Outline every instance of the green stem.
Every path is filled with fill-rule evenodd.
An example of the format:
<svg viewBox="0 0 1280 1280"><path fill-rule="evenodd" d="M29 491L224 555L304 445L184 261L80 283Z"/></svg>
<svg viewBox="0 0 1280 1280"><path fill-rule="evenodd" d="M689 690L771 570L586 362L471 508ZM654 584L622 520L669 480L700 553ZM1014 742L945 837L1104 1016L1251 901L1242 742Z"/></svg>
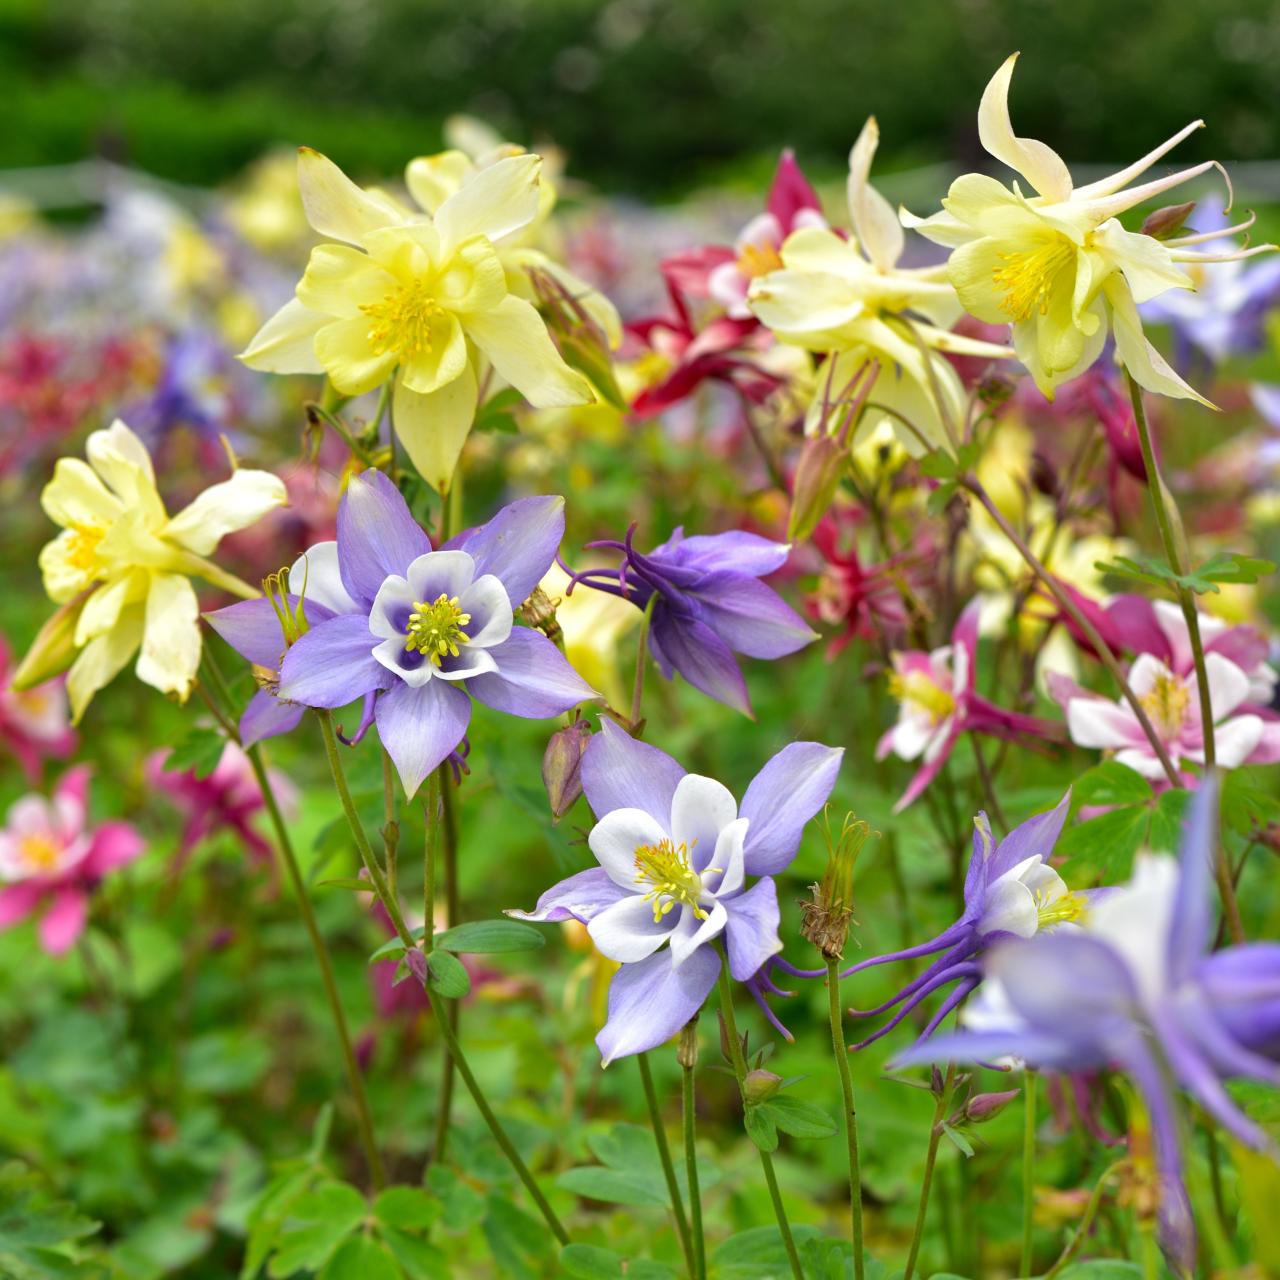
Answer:
<svg viewBox="0 0 1280 1280"><path fill-rule="evenodd" d="M1142 1259L1143 1280L1161 1280L1162 1272L1159 1250L1153 1225L1147 1225L1141 1228Z"/></svg>
<svg viewBox="0 0 1280 1280"><path fill-rule="evenodd" d="M747 1065L745 1061L734 1015L732 986L726 959L722 959L719 981L721 1010L728 1039L732 1063L744 1107L747 1103L746 1088ZM759 1149L760 1160L784 1247L788 1257L794 1280L804 1280L804 1274L782 1201L771 1156L767 1151Z"/></svg>
<svg viewBox="0 0 1280 1280"><path fill-rule="evenodd" d="M436 1022L449 1054L495 1140L533 1199L549 1228L560 1244L568 1244L569 1236L488 1102L478 1081L472 1072L446 1014L443 1002L427 980L422 984ZM397 902L389 897L386 882L379 868L352 799L339 754L331 716L327 710L316 709L316 715L320 722L328 760L336 789L358 850L371 879L376 893L391 918L397 934L407 951L416 950L418 945L407 928Z"/></svg>
<svg viewBox="0 0 1280 1280"><path fill-rule="evenodd" d="M683 1137L690 1206L691 1225L695 1262L694 1274L697 1280L705 1280L706 1274L705 1243L696 1150L695 1066L691 1063L682 1063L682 1103ZM696 1031L691 1032L686 1028L686 1034L693 1034L696 1046Z"/></svg>
<svg viewBox="0 0 1280 1280"><path fill-rule="evenodd" d="M440 796L440 824L443 830L444 873L446 928L459 924L460 913L457 862L457 828L450 778L446 775L450 765L446 762L436 771ZM447 1147L454 1087L454 1061L446 1049L441 1062L441 1077L433 1147L435 1160L443 1159ZM455 1037L460 1033L460 1003L454 999L446 1002L450 1025Z"/></svg>
<svg viewBox="0 0 1280 1280"><path fill-rule="evenodd" d="M1159 470L1140 388L1132 376L1127 373L1131 398L1149 490L1166 557L1175 574L1187 573L1188 566L1179 532L1175 527L1171 496ZM1205 655L1197 608L1191 591L1179 582L1176 593L1189 636L1198 691L1206 772L1214 768L1216 761L1215 730ZM1234 944L1241 944L1245 939L1235 888L1225 854L1219 841L1215 840L1215 871L1228 931Z"/></svg>
<svg viewBox="0 0 1280 1280"><path fill-rule="evenodd" d="M850 1204L855 1280L863 1280L865 1268L864 1260L862 1190L855 1101L847 1048L844 1038L839 987L839 958L827 956L826 960L828 975L829 1015L833 1051L836 1061L842 1090L847 1138Z"/></svg>
<svg viewBox="0 0 1280 1280"><path fill-rule="evenodd" d="M902 1280L911 1280L916 1264L923 1237L937 1152L942 1134L942 1122L946 1114L955 1080L955 1067L952 1063L947 1070L942 1089L938 1096L931 1128L924 1175L911 1244Z"/></svg>
<svg viewBox="0 0 1280 1280"><path fill-rule="evenodd" d="M1123 1162L1117 1161L1108 1167L1100 1176L1090 1196L1079 1224L1061 1254L1041 1280L1050 1280L1066 1267L1086 1239L1096 1217L1107 1182L1119 1169Z"/></svg>
<svg viewBox="0 0 1280 1280"><path fill-rule="evenodd" d="M398 897L398 854L399 828L397 820L394 784L394 768L389 754L382 748L382 761L384 804L384 826L383 830L385 871L390 892L393 897Z"/></svg>
<svg viewBox="0 0 1280 1280"><path fill-rule="evenodd" d="M630 729L634 733L640 724L648 653L648 640L652 614L658 595L654 593L646 604L642 617L638 641L637 655L630 712Z"/></svg>
<svg viewBox="0 0 1280 1280"><path fill-rule="evenodd" d="M338 415L319 403L311 402L305 406L308 414L318 418L328 424L343 441L351 452L367 467L373 467L376 461L371 453L356 437Z"/></svg>
<svg viewBox="0 0 1280 1280"><path fill-rule="evenodd" d="M1023 1191L1023 1213L1021 1262L1019 1276L1028 1277L1032 1275L1034 1184L1036 1149L1036 1125L1037 1077L1033 1071L1025 1070L1024 1077Z"/></svg>
<svg viewBox="0 0 1280 1280"><path fill-rule="evenodd" d="M649 1115L670 1199L671 1206L687 1267L691 1277L696 1276L695 1262L687 1217L676 1176L647 1053L641 1052L636 1057L645 1095Z"/></svg>

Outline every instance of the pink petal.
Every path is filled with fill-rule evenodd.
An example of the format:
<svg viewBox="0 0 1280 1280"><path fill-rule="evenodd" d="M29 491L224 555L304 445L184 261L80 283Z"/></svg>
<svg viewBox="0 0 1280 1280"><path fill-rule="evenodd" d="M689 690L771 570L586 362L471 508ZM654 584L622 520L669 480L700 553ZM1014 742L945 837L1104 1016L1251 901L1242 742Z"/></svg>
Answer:
<svg viewBox="0 0 1280 1280"><path fill-rule="evenodd" d="M108 822L99 827L95 833L84 866L86 873L95 876L100 876L137 858L144 851L144 841L134 827L124 822Z"/></svg>
<svg viewBox="0 0 1280 1280"><path fill-rule="evenodd" d="M0 890L0 929L11 927L23 920L34 910L42 893L38 886L28 883L17 883Z"/></svg>
<svg viewBox="0 0 1280 1280"><path fill-rule="evenodd" d="M44 949L51 955L62 955L75 943L83 930L87 916L88 898L81 888L68 886L57 890L52 904L44 915L39 925L39 936Z"/></svg>

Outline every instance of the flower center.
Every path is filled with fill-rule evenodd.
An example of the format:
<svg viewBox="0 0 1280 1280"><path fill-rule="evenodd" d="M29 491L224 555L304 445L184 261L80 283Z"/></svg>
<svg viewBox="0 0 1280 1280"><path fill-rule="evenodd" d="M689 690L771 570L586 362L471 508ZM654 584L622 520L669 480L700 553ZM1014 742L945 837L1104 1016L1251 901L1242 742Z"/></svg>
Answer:
<svg viewBox="0 0 1280 1280"><path fill-rule="evenodd" d="M1043 929L1056 924L1075 922L1084 918L1088 911L1087 899L1081 893L1067 893L1049 901L1046 897L1043 890L1033 894L1037 912L1037 929Z"/></svg>
<svg viewBox="0 0 1280 1280"><path fill-rule="evenodd" d="M689 849L685 842L675 845L671 839L664 839L656 846L645 845L637 847L634 857L637 884L650 886L643 899L653 902L654 919L657 923L677 905L689 905L697 919L706 919L708 914L698 903L703 889L701 876L693 870L689 860Z"/></svg>
<svg viewBox="0 0 1280 1280"><path fill-rule="evenodd" d="M889 674L889 685L891 696L903 703L909 703L925 713L934 724L940 723L953 713L956 705L954 697L923 672L915 671L904 674L896 671Z"/></svg>
<svg viewBox="0 0 1280 1280"><path fill-rule="evenodd" d="M1047 315L1056 279L1075 257L1076 246L1064 236L1055 236L1032 249L998 254L999 259L1006 265L993 272L993 283L1004 296L1000 307L1016 322L1027 321L1035 311Z"/></svg>
<svg viewBox="0 0 1280 1280"><path fill-rule="evenodd" d="M39 835L27 835L20 840L19 847L23 859L32 872L39 874L50 872L56 869L61 851L61 846L48 837Z"/></svg>
<svg viewBox="0 0 1280 1280"><path fill-rule="evenodd" d="M393 352L403 358L412 358L432 351L432 322L445 313L422 281L414 281L403 286L377 303L362 304L359 309L369 317L370 323L367 338L375 354L382 355Z"/></svg>
<svg viewBox="0 0 1280 1280"><path fill-rule="evenodd" d="M1152 688L1139 700L1162 738L1170 739L1176 737L1183 723L1189 703L1190 694L1186 683L1170 672L1160 672L1156 677Z"/></svg>
<svg viewBox="0 0 1280 1280"><path fill-rule="evenodd" d="M73 535L70 540L67 558L71 565L81 572L87 573L95 569L98 563L98 550L106 531L102 526L78 523L70 526Z"/></svg>
<svg viewBox="0 0 1280 1280"><path fill-rule="evenodd" d="M462 611L458 596L449 597L442 593L433 603L416 602L410 615L406 632L405 650L422 652L435 666L439 667L444 656L458 657L459 652L458 642L468 640L463 628L471 619L471 614Z"/></svg>
<svg viewBox="0 0 1280 1280"><path fill-rule="evenodd" d="M736 264L741 274L749 279L754 279L782 269L784 264L776 247L766 241L761 243L746 243L739 252Z"/></svg>

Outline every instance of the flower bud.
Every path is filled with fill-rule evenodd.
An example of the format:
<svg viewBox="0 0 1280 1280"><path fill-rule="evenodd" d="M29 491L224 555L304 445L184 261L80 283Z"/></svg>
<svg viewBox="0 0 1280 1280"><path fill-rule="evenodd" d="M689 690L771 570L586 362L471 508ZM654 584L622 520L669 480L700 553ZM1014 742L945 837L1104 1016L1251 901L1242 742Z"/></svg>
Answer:
<svg viewBox="0 0 1280 1280"><path fill-rule="evenodd" d="M995 1117L1012 1101L1020 1095L1020 1090L1015 1089L1001 1092L977 1094L970 1098L951 1123L956 1124L966 1122L976 1124L985 1122Z"/></svg>
<svg viewBox="0 0 1280 1280"><path fill-rule="evenodd" d="M782 1082L782 1077L763 1069L756 1069L749 1072L744 1079L743 1089L746 1102L750 1105L760 1104L772 1098L780 1089Z"/></svg>
<svg viewBox="0 0 1280 1280"><path fill-rule="evenodd" d="M626 411L628 404L615 378L608 336L569 288L547 271L531 268L529 274L542 316L566 363L587 377L600 398L618 410Z"/></svg>
<svg viewBox="0 0 1280 1280"><path fill-rule="evenodd" d="M558 822L572 807L582 792L581 769L582 759L591 734L587 721L578 720L552 734L545 751L542 762L542 776L554 821Z"/></svg>
<svg viewBox="0 0 1280 1280"><path fill-rule="evenodd" d="M1154 211L1146 217L1140 229L1140 233L1163 241L1181 233L1188 218L1195 208L1195 202L1191 201L1175 205L1163 207Z"/></svg>
<svg viewBox="0 0 1280 1280"><path fill-rule="evenodd" d="M677 1046L677 1061L684 1070L691 1070L696 1067L698 1056L697 1013L682 1029Z"/></svg>
<svg viewBox="0 0 1280 1280"><path fill-rule="evenodd" d="M75 634L81 611L91 591L86 591L75 599L59 607L40 629L30 647L14 672L11 683L14 692L23 692L32 689L59 675L69 667L76 657Z"/></svg>
<svg viewBox="0 0 1280 1280"><path fill-rule="evenodd" d="M805 442L794 478L791 510L788 527L788 540L796 540L808 537L831 506L848 463L848 447L834 436L820 435Z"/></svg>

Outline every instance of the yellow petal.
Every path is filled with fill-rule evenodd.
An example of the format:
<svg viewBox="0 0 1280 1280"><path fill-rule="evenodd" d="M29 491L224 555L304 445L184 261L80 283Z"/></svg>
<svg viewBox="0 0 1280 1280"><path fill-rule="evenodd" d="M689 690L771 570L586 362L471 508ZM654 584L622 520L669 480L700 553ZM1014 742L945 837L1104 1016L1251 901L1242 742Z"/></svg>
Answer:
<svg viewBox="0 0 1280 1280"><path fill-rule="evenodd" d="M955 248L948 262L949 277L966 311L987 324L1009 324L1013 318L1006 308L1006 293L999 283L999 273L1008 268L1006 243L984 237Z"/></svg>
<svg viewBox="0 0 1280 1280"><path fill-rule="evenodd" d="M786 269L800 272L821 273L826 272L858 280L864 279L869 273L869 267L854 245L828 228L804 227L789 235L780 248L780 256Z"/></svg>
<svg viewBox="0 0 1280 1280"><path fill-rule="evenodd" d="M541 158L533 154L521 154L504 159L476 172L436 210L434 225L447 249L475 235L484 235L493 242L525 226L537 216L539 201L538 186Z"/></svg>
<svg viewBox="0 0 1280 1280"><path fill-rule="evenodd" d="M1171 289L1194 289L1193 282L1184 270L1175 263L1167 247L1151 236L1127 231L1116 221L1110 220L1097 229L1093 239L1094 245L1111 263L1123 273L1136 302L1141 304Z"/></svg>
<svg viewBox="0 0 1280 1280"><path fill-rule="evenodd" d="M443 266L432 288L441 305L454 312L465 313L490 309L500 304L507 291L506 272L490 241L483 237L476 237L462 243Z"/></svg>
<svg viewBox="0 0 1280 1280"><path fill-rule="evenodd" d="M400 380L411 390L424 395L430 394L460 376L468 362L468 351L463 329L457 317L447 311L433 319L430 327L431 337L430 347L402 357Z"/></svg>
<svg viewBox="0 0 1280 1280"><path fill-rule="evenodd" d="M422 209L434 215L443 203L460 188L466 178L475 169L472 160L462 151L454 149L412 160L406 168L406 184L412 196Z"/></svg>
<svg viewBox="0 0 1280 1280"><path fill-rule="evenodd" d="M323 368L315 354L314 341L319 328L328 322L329 317L312 311L294 297L266 321L238 358L249 367L266 372L289 374L299 373L314 374L323 372Z"/></svg>
<svg viewBox="0 0 1280 1280"><path fill-rule="evenodd" d="M468 362L460 376L429 395L422 395L406 387L401 379L397 379L393 393L392 414L395 431L414 466L422 477L441 494L447 493L459 457L475 416L477 401L477 385L474 372Z"/></svg>
<svg viewBox="0 0 1280 1280"><path fill-rule="evenodd" d="M771 273L753 282L748 297L748 303L753 313L767 327L805 345L815 341L819 349L827 343L827 335L856 319L863 312L863 305L849 281L832 273L792 270L788 269Z"/></svg>
<svg viewBox="0 0 1280 1280"><path fill-rule="evenodd" d="M99 477L84 461L74 458L62 458L57 461L52 478L41 493L41 506L52 521L65 528L78 525L106 525L118 517L123 509L121 503L104 485Z"/></svg>
<svg viewBox="0 0 1280 1280"><path fill-rule="evenodd" d="M365 253L345 245L320 245L312 250L304 274L297 286L297 298L302 305L327 317L346 318L360 315L362 307L378 303L400 288L397 279Z"/></svg>
<svg viewBox="0 0 1280 1280"><path fill-rule="evenodd" d="M369 341L370 321L366 316L358 315L352 318L336 320L328 324L317 333L315 343L317 357L337 390L347 396L361 395L379 385L389 377L399 358L395 350L376 351Z"/></svg>
<svg viewBox="0 0 1280 1280"><path fill-rule="evenodd" d="M264 470L236 469L229 479L209 487L170 520L161 535L200 556L209 555L225 535L254 524L272 509L287 505L288 497L284 482L277 476Z"/></svg>
<svg viewBox="0 0 1280 1280"><path fill-rule="evenodd" d="M193 684L200 660L201 644L198 603L193 586L186 577L174 574L153 574L145 607L145 629L136 669L139 679L163 692L176 694L180 700L185 700Z"/></svg>
<svg viewBox="0 0 1280 1280"><path fill-rule="evenodd" d="M308 147L299 148L298 169L299 188L308 223L322 236L354 244L360 243L364 235L377 228L403 221L406 212L387 196L364 191L354 183L328 158Z"/></svg>
<svg viewBox="0 0 1280 1280"><path fill-rule="evenodd" d="M1038 140L1019 138L1014 134L1008 110L1008 90L1017 56L1016 52L1006 60L991 79L980 102L978 118L980 142L989 153L1024 176L1040 194L1055 202L1070 198L1072 188L1071 177L1066 165L1053 149Z"/></svg>
<svg viewBox="0 0 1280 1280"><path fill-rule="evenodd" d="M157 516L163 520L164 510L157 491L150 456L141 441L122 420L116 419L110 427L91 433L86 443L86 455L91 466L121 500L125 507L139 512L148 521Z"/></svg>
<svg viewBox="0 0 1280 1280"><path fill-rule="evenodd" d="M77 647L83 647L91 640L116 626L123 610L128 604L137 602L145 598L148 574L140 570L126 575L116 581L102 586L89 594L80 613L75 632L74 642Z"/></svg>
<svg viewBox="0 0 1280 1280"><path fill-rule="evenodd" d="M904 248L903 229L891 205L869 183L870 167L878 145L879 133L875 117L869 117L849 155L849 175L847 183L848 204L854 229L866 254L880 270L887 271L896 264Z"/></svg>
<svg viewBox="0 0 1280 1280"><path fill-rule="evenodd" d="M1117 275L1113 275L1104 287L1106 298L1111 307L1117 354L1121 363L1139 385L1153 392L1171 397L1192 399L1210 408L1217 407L1187 384L1168 364L1145 336L1133 297L1126 282Z"/></svg>
<svg viewBox="0 0 1280 1280"><path fill-rule="evenodd" d="M78 723L93 696L116 676L137 650L142 638L144 623L144 605L139 604L126 607L113 629L89 641L69 669L66 686L74 723Z"/></svg>
<svg viewBox="0 0 1280 1280"><path fill-rule="evenodd" d="M508 295L498 307L462 317L466 334L488 357L498 374L519 391L534 407L543 408L592 403L595 398L588 382L565 363L549 336L543 320L527 301Z"/></svg>
<svg viewBox="0 0 1280 1280"><path fill-rule="evenodd" d="M44 589L52 601L61 604L67 603L95 582L98 574L97 559L87 560L82 553L84 533L69 528L61 533L42 548L38 557Z"/></svg>

